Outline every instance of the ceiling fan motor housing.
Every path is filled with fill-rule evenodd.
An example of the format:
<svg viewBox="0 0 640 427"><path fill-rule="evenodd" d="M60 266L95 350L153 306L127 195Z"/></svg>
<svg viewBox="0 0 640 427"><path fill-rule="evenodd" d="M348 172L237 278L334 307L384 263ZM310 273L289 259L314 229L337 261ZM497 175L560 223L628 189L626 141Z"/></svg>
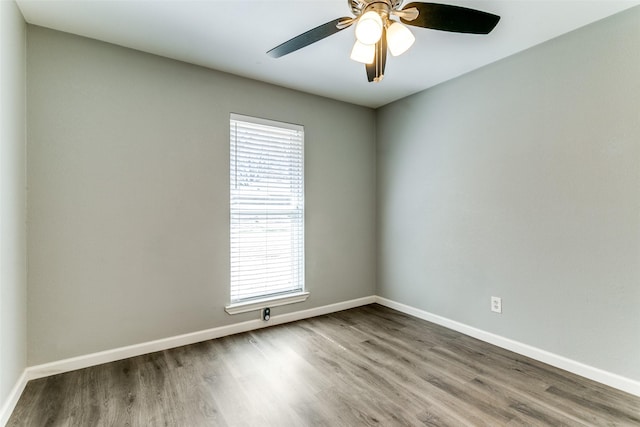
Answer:
<svg viewBox="0 0 640 427"><path fill-rule="evenodd" d="M368 11L376 11L383 19L389 16L391 10L399 8L403 0L348 0L352 11L355 16L358 17Z"/></svg>
<svg viewBox="0 0 640 427"><path fill-rule="evenodd" d="M355 16L349 23L357 21L367 12L372 11L377 13L380 17L385 27L389 27L393 22L390 18L391 14L406 22L415 20L419 16L419 11L414 7L409 8L404 10L399 8L402 6L403 0L349 0L352 12Z"/></svg>

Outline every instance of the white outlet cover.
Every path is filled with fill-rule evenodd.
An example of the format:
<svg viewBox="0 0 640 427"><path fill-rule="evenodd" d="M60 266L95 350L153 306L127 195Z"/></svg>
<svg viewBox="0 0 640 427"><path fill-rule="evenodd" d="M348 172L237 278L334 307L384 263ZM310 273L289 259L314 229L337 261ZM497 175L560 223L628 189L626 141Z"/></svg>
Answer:
<svg viewBox="0 0 640 427"><path fill-rule="evenodd" d="M499 297L493 297L492 295L491 300L491 311L494 312L498 313L502 313L502 305L501 298Z"/></svg>

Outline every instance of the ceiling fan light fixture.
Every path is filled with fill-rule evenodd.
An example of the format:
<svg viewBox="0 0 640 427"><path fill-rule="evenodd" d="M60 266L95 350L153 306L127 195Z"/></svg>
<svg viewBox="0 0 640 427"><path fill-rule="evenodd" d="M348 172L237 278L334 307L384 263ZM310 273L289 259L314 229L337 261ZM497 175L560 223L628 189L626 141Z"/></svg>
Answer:
<svg viewBox="0 0 640 427"><path fill-rule="evenodd" d="M366 64L370 64L373 63L375 55L375 44L364 44L357 40L356 41L351 52L350 58L355 61Z"/></svg>
<svg viewBox="0 0 640 427"><path fill-rule="evenodd" d="M393 22L387 29L386 38L389 50L393 56L398 56L407 51L412 46L415 41L415 37L406 26L398 22Z"/></svg>
<svg viewBox="0 0 640 427"><path fill-rule="evenodd" d="M366 45L373 45L381 38L383 26L382 19L378 13L370 10L362 15L358 20L355 30L355 35L359 42Z"/></svg>

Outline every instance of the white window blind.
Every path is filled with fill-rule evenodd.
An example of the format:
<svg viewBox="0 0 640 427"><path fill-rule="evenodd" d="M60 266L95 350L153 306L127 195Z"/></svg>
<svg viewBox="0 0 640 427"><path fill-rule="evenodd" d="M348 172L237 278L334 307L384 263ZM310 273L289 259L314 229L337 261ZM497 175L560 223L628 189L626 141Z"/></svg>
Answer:
<svg viewBox="0 0 640 427"><path fill-rule="evenodd" d="M304 291L304 128L300 126L232 114L230 121L230 192L231 212L230 225L231 285L231 302L235 303L255 299Z"/></svg>

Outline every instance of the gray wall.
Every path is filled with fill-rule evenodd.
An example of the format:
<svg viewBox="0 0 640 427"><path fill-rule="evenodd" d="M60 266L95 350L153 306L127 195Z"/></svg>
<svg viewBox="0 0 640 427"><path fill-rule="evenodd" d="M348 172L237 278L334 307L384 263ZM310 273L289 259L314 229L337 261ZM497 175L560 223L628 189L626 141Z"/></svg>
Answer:
<svg viewBox="0 0 640 427"><path fill-rule="evenodd" d="M636 380L640 380L640 164L640 8L635 8L380 109L377 116L378 139L379 295ZM503 297L503 315L491 314L489 302L492 295Z"/></svg>
<svg viewBox="0 0 640 427"><path fill-rule="evenodd" d="M26 88L26 25L14 1L0 1L0 409L26 366L27 323L26 290L27 283L26 262Z"/></svg>
<svg viewBox="0 0 640 427"><path fill-rule="evenodd" d="M28 26L28 126L29 232L28 361L31 365L258 318L257 312L230 316L222 309L229 301L229 113L233 112L301 124L306 128L306 288L312 293L307 302L273 309L274 315L373 295L375 282L375 111L325 99L55 31Z"/></svg>

